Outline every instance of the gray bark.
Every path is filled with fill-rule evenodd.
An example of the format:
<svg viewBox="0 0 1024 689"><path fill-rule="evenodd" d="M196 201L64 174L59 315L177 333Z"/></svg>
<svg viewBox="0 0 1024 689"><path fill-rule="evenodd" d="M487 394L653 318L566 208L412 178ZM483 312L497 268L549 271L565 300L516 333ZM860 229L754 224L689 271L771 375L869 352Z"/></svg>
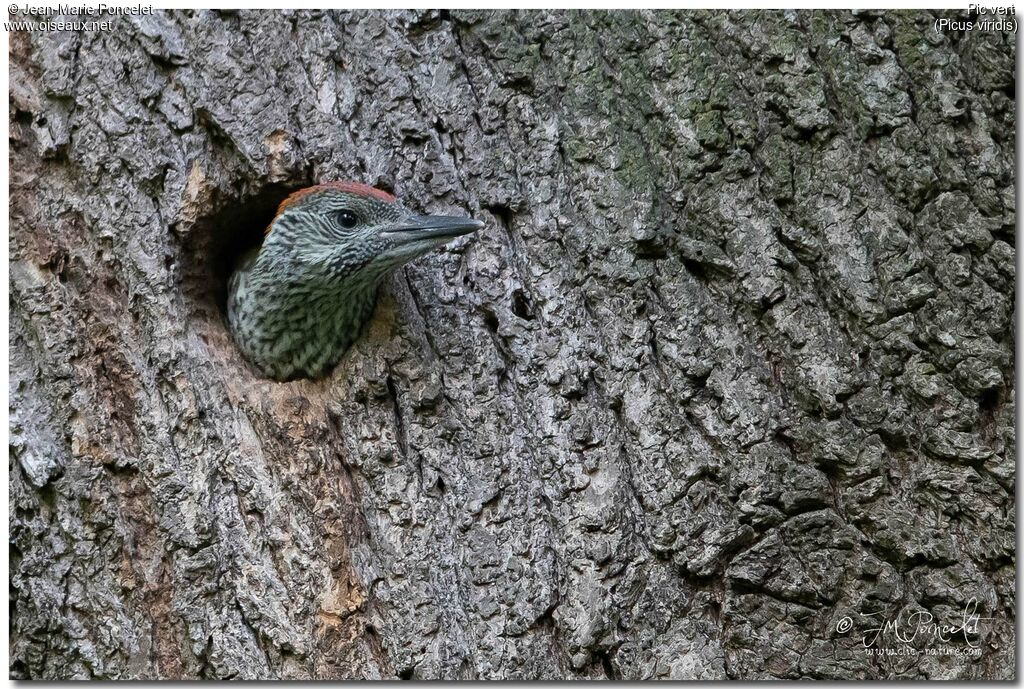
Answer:
<svg viewBox="0 0 1024 689"><path fill-rule="evenodd" d="M27 678L1009 678L1014 676L1014 54L1012 31L935 32L930 12L668 13L396 13L175 11L115 20L111 31L11 34L11 676ZM328 379L278 384L259 378L231 344L222 315L227 260L259 234L271 208L288 190L329 179L351 179L394 190L412 209L469 213L488 222L484 232L400 270L387 284L370 328ZM954 626L975 600L978 633L944 642L919 633L914 656L871 656L862 646L871 621L924 611ZM904 647L887 631L875 646Z"/></svg>

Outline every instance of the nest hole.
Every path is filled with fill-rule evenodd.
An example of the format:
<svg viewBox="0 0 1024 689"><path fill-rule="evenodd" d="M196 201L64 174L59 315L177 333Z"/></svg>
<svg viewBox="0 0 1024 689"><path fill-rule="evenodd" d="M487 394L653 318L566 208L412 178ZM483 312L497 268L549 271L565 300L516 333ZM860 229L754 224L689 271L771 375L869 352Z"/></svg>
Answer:
<svg viewBox="0 0 1024 689"><path fill-rule="evenodd" d="M250 250L261 245L267 228L272 221L281 202L300 186L272 184L232 197L222 198L206 217L200 218L190 232L183 248L182 278L185 295L192 301L198 312L208 320L226 324L228 285L230 277L241 258Z"/></svg>

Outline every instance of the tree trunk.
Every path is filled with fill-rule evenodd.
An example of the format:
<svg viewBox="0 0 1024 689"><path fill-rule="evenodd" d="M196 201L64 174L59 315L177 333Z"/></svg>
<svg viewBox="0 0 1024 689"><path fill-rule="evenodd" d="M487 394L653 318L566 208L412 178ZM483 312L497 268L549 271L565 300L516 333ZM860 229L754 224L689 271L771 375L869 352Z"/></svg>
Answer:
<svg viewBox="0 0 1024 689"><path fill-rule="evenodd" d="M11 33L11 105L11 669L18 678L1013 678L1015 661L1014 342L1014 32L937 30L931 12L219 12L200 10L114 18L110 31ZM328 379L277 384L262 378L237 353L222 314L230 260L260 236L277 202L291 189L340 178L391 189L414 210L471 214L487 228L399 271L385 284L372 324Z"/></svg>

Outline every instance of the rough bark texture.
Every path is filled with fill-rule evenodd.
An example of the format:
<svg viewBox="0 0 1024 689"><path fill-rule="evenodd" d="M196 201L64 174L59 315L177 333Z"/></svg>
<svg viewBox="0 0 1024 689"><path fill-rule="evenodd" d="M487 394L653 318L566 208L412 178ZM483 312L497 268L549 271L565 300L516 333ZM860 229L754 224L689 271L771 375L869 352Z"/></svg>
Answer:
<svg viewBox="0 0 1024 689"><path fill-rule="evenodd" d="M1014 34L999 31L935 32L933 13L394 13L177 11L115 20L111 32L11 34L11 675L38 678L694 678L1011 678L1014 671ZM370 329L327 380L276 384L255 376L227 337L222 310L227 260L260 233L270 207L292 188L343 177L392 189L417 210L468 212L488 222L487 230L401 270L387 283ZM922 610L955 625L974 599L979 631L944 642L919 633L915 655L873 656L862 647L870 622ZM887 630L875 646L904 648Z"/></svg>

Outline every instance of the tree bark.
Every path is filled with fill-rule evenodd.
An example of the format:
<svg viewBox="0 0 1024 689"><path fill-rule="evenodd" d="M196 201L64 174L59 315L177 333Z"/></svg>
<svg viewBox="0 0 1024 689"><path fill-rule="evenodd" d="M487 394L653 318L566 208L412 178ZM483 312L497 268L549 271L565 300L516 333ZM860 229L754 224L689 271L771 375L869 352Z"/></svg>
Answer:
<svg viewBox="0 0 1024 689"><path fill-rule="evenodd" d="M11 676L22 678L1011 678L1014 674L1014 414L1015 38L1012 30L937 31L932 12L248 12L192 10L114 19L111 31L11 33L10 486ZM259 237L276 203L292 188L346 178L392 190L418 211L467 213L487 221L486 230L398 271L386 284L370 328L327 379L279 384L261 378L243 360L226 332L222 302L231 258ZM941 639L918 622L962 625L966 608L978 627ZM905 644L887 627L869 644L870 629L897 618L920 633ZM877 656L869 647L917 652Z"/></svg>

